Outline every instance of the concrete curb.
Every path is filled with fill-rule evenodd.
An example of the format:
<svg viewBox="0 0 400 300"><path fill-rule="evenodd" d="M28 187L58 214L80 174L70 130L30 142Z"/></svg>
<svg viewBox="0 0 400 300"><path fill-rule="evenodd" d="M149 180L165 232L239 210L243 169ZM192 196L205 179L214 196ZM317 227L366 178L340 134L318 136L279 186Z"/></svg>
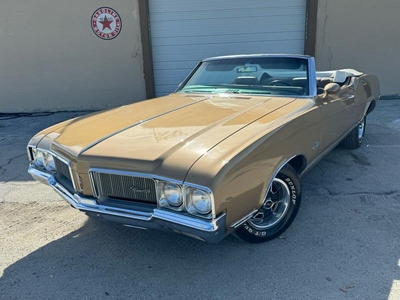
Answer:
<svg viewBox="0 0 400 300"><path fill-rule="evenodd" d="M394 94L382 95L380 97L380 100L400 100L400 93L398 93Z"/></svg>

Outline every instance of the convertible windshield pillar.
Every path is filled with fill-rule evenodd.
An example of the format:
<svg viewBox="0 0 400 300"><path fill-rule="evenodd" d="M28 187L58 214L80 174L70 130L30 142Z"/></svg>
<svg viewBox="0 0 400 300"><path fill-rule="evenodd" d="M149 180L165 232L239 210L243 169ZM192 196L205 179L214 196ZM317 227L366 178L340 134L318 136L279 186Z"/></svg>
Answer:
<svg viewBox="0 0 400 300"><path fill-rule="evenodd" d="M316 70L316 66L314 57L311 57L307 60L309 61L308 65L308 69L309 89L309 95L312 97L316 97L317 95L317 87Z"/></svg>

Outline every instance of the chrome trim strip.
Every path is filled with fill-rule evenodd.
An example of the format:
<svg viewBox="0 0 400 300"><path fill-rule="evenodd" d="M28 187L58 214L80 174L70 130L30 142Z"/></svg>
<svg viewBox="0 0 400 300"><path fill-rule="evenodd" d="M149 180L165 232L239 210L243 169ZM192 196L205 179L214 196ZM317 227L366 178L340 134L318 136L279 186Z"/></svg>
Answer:
<svg viewBox="0 0 400 300"><path fill-rule="evenodd" d="M231 228L238 228L240 226L253 216L253 215L259 210L255 209L253 211L246 215L241 219L231 225Z"/></svg>
<svg viewBox="0 0 400 300"><path fill-rule="evenodd" d="M56 153L52 150L48 150L43 148L38 147L34 147L38 150L49 153L50 154L64 163L68 166L69 172L71 179L74 191L78 191L73 174L71 164L72 163L60 155Z"/></svg>
<svg viewBox="0 0 400 300"><path fill-rule="evenodd" d="M313 57L307 55L295 54L241 54L237 55L233 55L219 56L206 58L201 61L205 62L208 61L226 59L239 58L256 58L273 57L292 58L308 59Z"/></svg>
<svg viewBox="0 0 400 300"><path fill-rule="evenodd" d="M88 173L103 173L117 175L125 175L135 177L139 177L151 179L155 180L156 179L160 180L167 181L179 184L183 184L183 182L178 180L168 178L151 174L131 171L119 170L112 169L96 168L90 168Z"/></svg>
<svg viewBox="0 0 400 300"><path fill-rule="evenodd" d="M175 91L175 93L180 92L185 85L199 68L202 63L210 61L230 59L253 58L266 58L270 57L279 58L293 58L307 60L308 62L308 79L309 91L308 95L302 95L292 98L315 98L317 95L317 86L316 67L315 58L311 56L305 55L279 54L247 54L243 55L231 55L211 57L203 59L200 63L198 63L185 79L178 87ZM284 95L258 94L246 94L244 93L239 95L255 97L253 96L258 96L267 97L265 96L274 97L292 97L289 95ZM195 93L193 94L200 95L198 94L209 95L205 93Z"/></svg>
<svg viewBox="0 0 400 300"><path fill-rule="evenodd" d="M40 150L45 151L49 153L67 165L68 167L71 179L74 190L74 191L78 191L75 181L75 179L73 175L72 169L71 162L66 159L60 155L52 151L42 149ZM40 149L39 147L38 149Z"/></svg>
<svg viewBox="0 0 400 300"><path fill-rule="evenodd" d="M34 159L31 154L31 152L30 148L33 148L33 146L29 146L29 144L26 148L28 156L29 161L32 162Z"/></svg>
<svg viewBox="0 0 400 300"><path fill-rule="evenodd" d="M371 106L372 102L373 101L369 101L368 103L367 101L367 104L365 108L364 113L360 121L359 122L365 117L363 116L366 116L370 106Z"/></svg>
<svg viewBox="0 0 400 300"><path fill-rule="evenodd" d="M210 222L205 221L200 219L197 219L182 215L179 215L175 213L164 210L158 209L154 209L153 217L164 220L195 229L204 231L208 232L212 232L218 229L217 221L226 215L224 214L215 219Z"/></svg>
<svg viewBox="0 0 400 300"><path fill-rule="evenodd" d="M317 87L316 70L316 66L314 57L308 57L308 71L309 89L309 93L310 97L314 97L314 99L317 95Z"/></svg>
<svg viewBox="0 0 400 300"><path fill-rule="evenodd" d="M192 70L181 83L180 83L175 91L175 93L176 93L182 89L182 87L186 85L186 84L198 69L201 65L202 65L203 61L199 62L197 64Z"/></svg>
<svg viewBox="0 0 400 300"><path fill-rule="evenodd" d="M94 183L93 171L92 173L89 169L89 180L93 194L94 197L97 198L99 197L96 187Z"/></svg>
<svg viewBox="0 0 400 300"><path fill-rule="evenodd" d="M225 212L217 218L210 220L204 220L195 218L174 212L156 208L151 212L144 212L140 211L116 208L97 204L94 198L88 197L83 197L77 194L73 194L56 181L52 175L37 169L30 165L28 171L34 179L50 186L65 200L73 207L84 212L93 213L104 216L104 218L112 217L112 220L132 226L137 226L145 228L152 228L162 230L168 229L180 233L194 237L207 242L217 242L223 239L226 235L225 230L226 216Z"/></svg>
<svg viewBox="0 0 400 300"><path fill-rule="evenodd" d="M296 157L300 155L298 154L299 155L294 155L288 159L284 160L284 161L276 171L273 176L270 183L269 182L268 189L266 191L266 195L264 196L264 200L265 198L266 197L268 192L271 188L271 187L273 180L284 166L291 160Z"/></svg>
<svg viewBox="0 0 400 300"><path fill-rule="evenodd" d="M244 93L236 94L224 92L222 93L187 93L178 91L177 93L180 94L190 96L197 96L201 95L208 98L207 100L211 99L215 97L221 97L221 95L237 96L238 95L245 97L251 98L258 97L279 98L293 98L293 101L297 99L307 99L314 100L315 96L301 95L282 95L262 94L250 94ZM227 98L234 98L232 97L224 97ZM263 106L263 103L259 104Z"/></svg>

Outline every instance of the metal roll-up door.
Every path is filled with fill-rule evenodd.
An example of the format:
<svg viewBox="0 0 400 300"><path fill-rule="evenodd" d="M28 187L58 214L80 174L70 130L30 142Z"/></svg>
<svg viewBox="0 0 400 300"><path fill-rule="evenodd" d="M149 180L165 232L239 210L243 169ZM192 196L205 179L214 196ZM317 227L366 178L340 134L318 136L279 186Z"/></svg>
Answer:
<svg viewBox="0 0 400 300"><path fill-rule="evenodd" d="M149 0L151 45L152 46L156 96L161 96L174 91L178 85L188 74L198 61L206 57L233 54L268 53L293 53L300 54L304 53L306 0L283 0L279 1L259 0L241 1L237 0L209 0L195 1L173 0Z"/></svg>

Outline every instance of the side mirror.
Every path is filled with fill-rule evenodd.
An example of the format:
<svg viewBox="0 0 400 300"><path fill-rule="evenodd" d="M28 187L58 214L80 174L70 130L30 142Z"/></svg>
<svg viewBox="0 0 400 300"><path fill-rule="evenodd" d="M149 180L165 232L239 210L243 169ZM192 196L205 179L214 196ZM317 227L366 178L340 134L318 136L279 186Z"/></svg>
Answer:
<svg viewBox="0 0 400 300"><path fill-rule="evenodd" d="M339 92L340 91L340 87L339 84L335 83L330 83L325 86L324 91L329 94L335 94Z"/></svg>

